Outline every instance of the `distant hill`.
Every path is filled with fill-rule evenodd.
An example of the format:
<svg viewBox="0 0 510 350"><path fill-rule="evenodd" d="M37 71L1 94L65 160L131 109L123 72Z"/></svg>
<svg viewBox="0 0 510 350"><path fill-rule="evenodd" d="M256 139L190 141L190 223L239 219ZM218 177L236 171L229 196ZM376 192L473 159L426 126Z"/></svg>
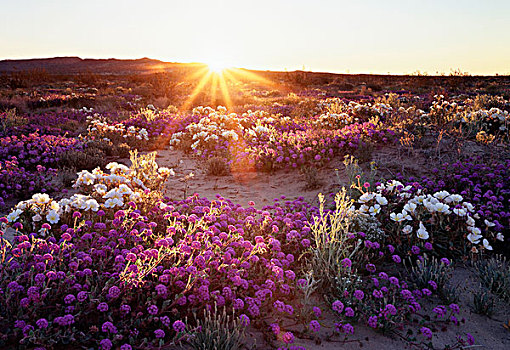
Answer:
<svg viewBox="0 0 510 350"><path fill-rule="evenodd" d="M52 58L10 60L4 60L0 61L0 73L10 73L18 71L43 70L51 74L76 74L83 73L112 74L139 73L159 71L171 71L175 68L180 67L198 65L196 64L188 64L168 62L147 58L135 59L83 59L79 57L56 57Z"/></svg>

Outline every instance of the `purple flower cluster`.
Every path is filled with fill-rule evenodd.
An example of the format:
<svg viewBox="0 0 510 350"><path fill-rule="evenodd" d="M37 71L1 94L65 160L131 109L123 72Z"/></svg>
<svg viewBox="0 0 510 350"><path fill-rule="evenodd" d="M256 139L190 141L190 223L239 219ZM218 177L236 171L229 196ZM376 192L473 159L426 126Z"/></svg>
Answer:
<svg viewBox="0 0 510 350"><path fill-rule="evenodd" d="M39 134L59 136L63 136L66 134L71 137L77 137L85 128L87 114L83 111L78 111L46 112L45 113L21 115L17 117L20 122L14 124L0 129L0 137L28 135L32 133L38 132ZM10 117L7 111L3 113L0 113L0 119L4 120Z"/></svg>
<svg viewBox="0 0 510 350"><path fill-rule="evenodd" d="M15 136L9 136L0 138L0 208L5 200L14 197L25 198L36 192L50 192L57 189L53 180L57 171L50 167L55 167L59 166L59 156L68 151L79 151L84 147L77 139L58 136L34 134Z"/></svg>
<svg viewBox="0 0 510 350"><path fill-rule="evenodd" d="M487 162L480 157L474 157L452 163L445 163L438 169L433 169L435 177L422 177L420 184L430 192L445 190L462 195L465 201L472 203L476 207L477 225L481 230L484 237L487 230L501 233L506 240L504 241L495 240L494 250L498 252L509 254L507 241L510 236L510 160ZM415 181L412 177L409 181Z"/></svg>

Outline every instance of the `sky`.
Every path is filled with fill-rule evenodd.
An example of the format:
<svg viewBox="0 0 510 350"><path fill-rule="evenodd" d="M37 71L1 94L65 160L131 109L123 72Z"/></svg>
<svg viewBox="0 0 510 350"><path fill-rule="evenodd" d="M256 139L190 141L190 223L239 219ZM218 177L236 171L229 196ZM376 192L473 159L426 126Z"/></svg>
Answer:
<svg viewBox="0 0 510 350"><path fill-rule="evenodd" d="M448 74L454 70L480 75L510 74L510 0L351 0L257 0L253 1L207 0L89 0L85 1L65 0L0 0L0 8L3 15L0 24L0 59L35 58L62 56L78 56L84 58L138 58L147 57L173 62L201 62L234 67L267 70L303 70L344 73L405 74L420 72Z"/></svg>

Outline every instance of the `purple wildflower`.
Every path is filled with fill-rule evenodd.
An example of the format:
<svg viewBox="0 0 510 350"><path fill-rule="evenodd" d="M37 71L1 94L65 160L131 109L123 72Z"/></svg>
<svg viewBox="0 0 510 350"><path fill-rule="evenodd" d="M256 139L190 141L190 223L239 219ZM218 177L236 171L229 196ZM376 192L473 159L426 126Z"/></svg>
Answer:
<svg viewBox="0 0 510 350"><path fill-rule="evenodd" d="M99 310L101 312L107 312L109 308L108 304L104 302L102 302L97 306L97 310Z"/></svg>
<svg viewBox="0 0 510 350"><path fill-rule="evenodd" d="M320 328L320 325L318 321L316 320L311 320L309 326L310 330L312 330L314 332L319 332Z"/></svg>
<svg viewBox="0 0 510 350"><path fill-rule="evenodd" d="M344 309L344 304L339 300L335 300L337 301L333 302L332 307L333 310L341 314Z"/></svg>
<svg viewBox="0 0 510 350"><path fill-rule="evenodd" d="M282 339L284 343L289 344L294 342L294 336L292 332L286 332L285 334L284 332Z"/></svg>
<svg viewBox="0 0 510 350"><path fill-rule="evenodd" d="M163 338L165 337L165 333L162 329L158 329L154 331L155 337L159 339Z"/></svg>
<svg viewBox="0 0 510 350"><path fill-rule="evenodd" d="M174 330L178 333L183 332L185 330L186 326L183 321L178 320L174 322L172 326Z"/></svg>
<svg viewBox="0 0 510 350"><path fill-rule="evenodd" d="M427 339L431 339L432 337L432 332L429 328L425 327L421 327L420 330L420 331Z"/></svg>

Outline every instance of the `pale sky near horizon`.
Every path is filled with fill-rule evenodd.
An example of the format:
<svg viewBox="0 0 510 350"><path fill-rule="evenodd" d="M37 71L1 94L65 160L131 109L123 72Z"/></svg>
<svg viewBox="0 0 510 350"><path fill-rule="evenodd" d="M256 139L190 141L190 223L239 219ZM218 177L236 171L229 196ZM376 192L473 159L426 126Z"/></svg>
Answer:
<svg viewBox="0 0 510 350"><path fill-rule="evenodd" d="M147 57L175 62L217 62L236 67L275 70L294 70L299 69L345 73L385 73L399 74L419 71L431 74L459 69L474 74L510 74L510 0L364 0L360 1L328 0L305 1L301 0L258 0L254 1L208 0L175 1L171 0L91 0L85 1L65 0L0 0L0 9L3 15L0 24L0 59L32 58L62 56L79 56L83 58L136 58Z"/></svg>

